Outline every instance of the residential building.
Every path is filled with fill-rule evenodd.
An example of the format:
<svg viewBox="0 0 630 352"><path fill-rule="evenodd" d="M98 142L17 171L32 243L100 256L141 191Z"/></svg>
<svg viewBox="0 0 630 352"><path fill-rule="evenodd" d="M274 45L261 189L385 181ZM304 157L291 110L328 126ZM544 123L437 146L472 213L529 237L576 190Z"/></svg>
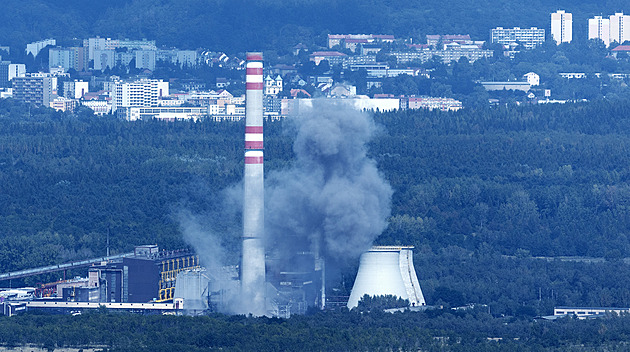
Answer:
<svg viewBox="0 0 630 352"><path fill-rule="evenodd" d="M571 316L581 320L593 318L605 317L618 316L627 316L630 312L630 308L616 307L554 307L554 316Z"/></svg>
<svg viewBox="0 0 630 352"><path fill-rule="evenodd" d="M89 83L82 81L75 80L73 81L69 81L63 82L63 96L70 99L81 99L85 94L89 92Z"/></svg>
<svg viewBox="0 0 630 352"><path fill-rule="evenodd" d="M616 13L610 16L610 42L617 42L618 44L622 44L626 41L630 41L630 15L625 15L622 13Z"/></svg>
<svg viewBox="0 0 630 352"><path fill-rule="evenodd" d="M103 115L110 114L112 109L112 104L111 99L108 95L106 91L102 90L97 92L89 93L84 94L83 99L80 101L81 105L85 106L93 110L96 115Z"/></svg>
<svg viewBox="0 0 630 352"><path fill-rule="evenodd" d="M568 13L563 10L559 10L551 14L551 35L554 40L556 44L565 43L570 43L572 40L572 14Z"/></svg>
<svg viewBox="0 0 630 352"><path fill-rule="evenodd" d="M473 44L461 44L453 41L452 43L446 44L444 50L429 50L428 52L427 59L436 56L441 58L446 65L454 61L458 61L464 56L469 62L473 62L483 58L488 58L493 56L493 50L484 50L481 45Z"/></svg>
<svg viewBox="0 0 630 352"><path fill-rule="evenodd" d="M504 90L518 90L526 92L530 90L531 86L528 82L518 81L502 82L498 82L492 81L494 82L479 82L487 91Z"/></svg>
<svg viewBox="0 0 630 352"><path fill-rule="evenodd" d="M472 42L470 35L426 35L427 45L438 48L437 47L441 45L452 43L467 44L471 44Z"/></svg>
<svg viewBox="0 0 630 352"><path fill-rule="evenodd" d="M10 64L8 68L8 79L10 82L13 78L20 77L25 77L26 75L26 68L25 64Z"/></svg>
<svg viewBox="0 0 630 352"><path fill-rule="evenodd" d="M9 67L12 63L9 61L0 61L0 88L7 88L10 86L9 79Z"/></svg>
<svg viewBox="0 0 630 352"><path fill-rule="evenodd" d="M42 49L49 45L54 46L56 45L56 40L54 39L47 39L43 40L27 44L26 49L27 56L29 54L35 56L33 57L37 56Z"/></svg>
<svg viewBox="0 0 630 352"><path fill-rule="evenodd" d="M562 72L558 74L563 78L568 79L582 79L587 77L586 73L582 72Z"/></svg>
<svg viewBox="0 0 630 352"><path fill-rule="evenodd" d="M174 49L170 50L157 50L156 55L156 60L176 64L182 66L186 65L191 67L197 65L198 61L198 56L196 51L192 50L179 50Z"/></svg>
<svg viewBox="0 0 630 352"><path fill-rule="evenodd" d="M625 53L626 55L630 55L630 45L619 45L612 50L612 55L616 58L617 58L619 53Z"/></svg>
<svg viewBox="0 0 630 352"><path fill-rule="evenodd" d="M264 114L267 115L273 116L277 116L281 114L282 100L281 98L270 96L265 96L264 99L263 103L264 109Z"/></svg>
<svg viewBox="0 0 630 352"><path fill-rule="evenodd" d="M413 96L405 99L406 107L409 109L426 109L430 110L453 111L457 111L462 109L462 102L458 100L452 98L438 97L417 97Z"/></svg>
<svg viewBox="0 0 630 352"><path fill-rule="evenodd" d="M464 56L469 62L473 62L482 58L493 57L493 50L482 50L482 45L476 44L461 44L457 42L450 42L452 43L445 44L443 49L435 49L427 47L420 47L420 50L389 53L396 58L398 63L404 63L413 61L417 61L422 63L426 62L435 56L439 57L446 65L454 61L458 61Z"/></svg>
<svg viewBox="0 0 630 352"><path fill-rule="evenodd" d="M156 66L156 51L152 50L135 50L135 68L140 69L146 69L154 71Z"/></svg>
<svg viewBox="0 0 630 352"><path fill-rule="evenodd" d="M396 57L398 63L405 63L415 61L423 63L427 61L432 57L428 55L430 54L425 50L419 51L415 51L392 52L388 55Z"/></svg>
<svg viewBox="0 0 630 352"><path fill-rule="evenodd" d="M116 66L116 55L115 50L109 49L108 50L102 49L95 49L93 52L94 70L99 70L103 71L107 68L112 68Z"/></svg>
<svg viewBox="0 0 630 352"><path fill-rule="evenodd" d="M498 27L491 30L491 39L492 43L498 43L507 46L514 44L521 43L525 49L532 49L544 43L545 39L545 30L534 27L528 28L530 29L516 27L514 28L508 28Z"/></svg>
<svg viewBox="0 0 630 352"><path fill-rule="evenodd" d="M349 55L335 51L318 51L310 54L310 61L314 61L316 65L319 65L322 60L327 60L331 66L343 64L344 59Z"/></svg>
<svg viewBox="0 0 630 352"><path fill-rule="evenodd" d="M139 107L158 107L158 98L169 95L168 82L153 80L143 79L131 82L116 82L112 94L112 112L125 119L131 119L130 112L130 108Z"/></svg>
<svg viewBox="0 0 630 352"><path fill-rule="evenodd" d="M332 48L338 45L341 45L350 40L351 46L357 41L364 43L385 42L390 43L394 41L395 39L393 35L385 35L363 34L328 34L328 48Z"/></svg>
<svg viewBox="0 0 630 352"><path fill-rule="evenodd" d="M49 67L63 67L66 71L72 69L79 71L86 71L88 64L87 50L82 47L71 47L69 48L49 48Z"/></svg>
<svg viewBox="0 0 630 352"><path fill-rule="evenodd" d="M603 41L606 47L610 46L610 19L606 19L601 16L596 16L588 20L588 39L599 39Z"/></svg>
<svg viewBox="0 0 630 352"><path fill-rule="evenodd" d="M347 56L343 59L342 66L345 70L346 69L351 66L356 65L372 64L376 63L376 56L374 55L358 55L354 56Z"/></svg>
<svg viewBox="0 0 630 352"><path fill-rule="evenodd" d="M126 119L130 121L154 119L167 121L186 120L193 120L195 121L203 117L208 115L208 107L131 107L127 109L127 115Z"/></svg>
<svg viewBox="0 0 630 352"><path fill-rule="evenodd" d="M107 43L107 39L105 38L95 37L97 38L94 38L84 39L83 44L84 48L88 48L88 59L91 60L95 60L95 51L97 50L101 50L112 49L114 48L108 48L106 47Z"/></svg>
<svg viewBox="0 0 630 352"><path fill-rule="evenodd" d="M74 111L77 105L77 101L73 99L71 99L61 96L56 96L51 102L50 100L49 107L50 107L58 111Z"/></svg>
<svg viewBox="0 0 630 352"><path fill-rule="evenodd" d="M53 98L53 77L28 77L17 77L13 79L13 98L20 101L41 106L49 106Z"/></svg>
<svg viewBox="0 0 630 352"><path fill-rule="evenodd" d="M538 86L540 83L540 76L537 74L533 72L528 72L530 73L526 73L523 77L530 85L531 86Z"/></svg>

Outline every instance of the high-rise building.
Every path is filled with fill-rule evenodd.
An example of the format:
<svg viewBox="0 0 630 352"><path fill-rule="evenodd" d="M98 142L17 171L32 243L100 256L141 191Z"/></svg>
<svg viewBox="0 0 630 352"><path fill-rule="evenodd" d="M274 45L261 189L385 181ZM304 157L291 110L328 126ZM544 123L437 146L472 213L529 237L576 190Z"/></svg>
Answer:
<svg viewBox="0 0 630 352"><path fill-rule="evenodd" d="M491 35L492 43L498 43L504 45L508 45L520 43L527 49L532 49L539 45L543 44L545 40L545 30L534 27L528 29L516 27L511 29L500 27L491 30Z"/></svg>
<svg viewBox="0 0 630 352"><path fill-rule="evenodd" d="M63 96L69 99L81 99L85 94L89 92L89 83L82 81L75 80L73 81L69 81L63 82Z"/></svg>
<svg viewBox="0 0 630 352"><path fill-rule="evenodd" d="M551 14L551 34L553 39L555 40L556 44L565 43L570 43L572 40L572 14L568 13L563 10L559 10Z"/></svg>
<svg viewBox="0 0 630 352"><path fill-rule="evenodd" d="M616 13L610 16L610 42L617 42L618 44L622 44L626 41L630 41L630 15L625 15L622 13Z"/></svg>
<svg viewBox="0 0 630 352"><path fill-rule="evenodd" d="M12 63L9 61L0 61L0 88L4 88L9 87L9 67Z"/></svg>
<svg viewBox="0 0 630 352"><path fill-rule="evenodd" d="M82 47L71 47L67 48L53 48L49 49L49 68L57 67L61 67L67 70L73 69L77 71L86 71L88 64L88 53L86 49Z"/></svg>
<svg viewBox="0 0 630 352"><path fill-rule="evenodd" d="M155 70L156 62L156 50L136 50L135 53L135 67L138 69L147 69L153 71Z"/></svg>
<svg viewBox="0 0 630 352"><path fill-rule="evenodd" d="M610 44L610 19L606 19L601 16L596 16L588 20L588 30L589 28L588 37L590 39L598 39L602 40L607 48Z"/></svg>
<svg viewBox="0 0 630 352"><path fill-rule="evenodd" d="M129 108L136 107L158 107L158 98L169 95L169 91L168 82L153 80L143 79L132 82L117 82L114 86L112 93L112 113L116 113L120 117L127 119Z"/></svg>
<svg viewBox="0 0 630 352"><path fill-rule="evenodd" d="M9 67L8 75L8 79L10 82L13 78L20 77L25 77L26 75L26 68L25 64L10 64Z"/></svg>
<svg viewBox="0 0 630 352"><path fill-rule="evenodd" d="M42 106L49 106L53 95L53 79L50 77L17 77L13 79L13 97L17 100Z"/></svg>
<svg viewBox="0 0 630 352"><path fill-rule="evenodd" d="M26 49L26 51L27 55L31 53L34 57L37 56L40 51L44 48L49 45L54 46L56 45L56 40L54 39L47 39L43 40L27 44Z"/></svg>

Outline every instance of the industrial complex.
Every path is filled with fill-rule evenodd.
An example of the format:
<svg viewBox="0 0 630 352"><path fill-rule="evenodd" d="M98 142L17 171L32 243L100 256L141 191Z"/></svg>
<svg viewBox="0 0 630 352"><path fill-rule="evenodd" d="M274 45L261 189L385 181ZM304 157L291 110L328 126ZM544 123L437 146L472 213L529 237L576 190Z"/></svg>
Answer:
<svg viewBox="0 0 630 352"><path fill-rule="evenodd" d="M79 314L84 310L102 308L146 313L198 315L207 312L220 312L285 317L305 313L309 307L325 308L327 303L326 294L326 262L317 243L304 243L295 245L287 252L268 251L265 247L264 208L263 77L263 53L247 53L246 80L246 107L244 157L242 253L240 266L225 266L210 272L201 266L198 255L187 250L171 251L160 250L157 245L138 246L130 253L4 274L0 274L0 282L31 276L87 266L87 276L40 285L34 288L0 289L0 306L6 316L33 309L72 314ZM412 247L398 246L376 246L362 255L356 280L347 304L348 309L356 307L363 296L393 295L408 301L411 307L426 305L414 268Z"/></svg>

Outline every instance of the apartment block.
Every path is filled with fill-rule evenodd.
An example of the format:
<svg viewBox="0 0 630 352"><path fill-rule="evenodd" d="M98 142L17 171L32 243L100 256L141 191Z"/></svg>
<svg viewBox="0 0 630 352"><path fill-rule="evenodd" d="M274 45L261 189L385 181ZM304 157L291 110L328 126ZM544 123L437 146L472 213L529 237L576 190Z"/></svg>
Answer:
<svg viewBox="0 0 630 352"><path fill-rule="evenodd" d="M50 77L17 77L13 79L13 96L16 100L41 106L49 106L53 96L53 79Z"/></svg>
<svg viewBox="0 0 630 352"><path fill-rule="evenodd" d="M519 43L519 42L527 49L532 49L544 43L545 39L545 30L534 27L528 28L530 29L516 27L514 28L508 28L498 27L491 30L491 39L492 43L497 43L508 46Z"/></svg>
<svg viewBox="0 0 630 352"><path fill-rule="evenodd" d="M588 20L588 39L599 39L603 41L606 47L610 46L610 19L604 18L601 16L596 16Z"/></svg>
<svg viewBox="0 0 630 352"><path fill-rule="evenodd" d="M563 10L559 10L556 12L551 14L551 35L554 40L556 44L565 43L570 43L572 40L572 14L568 13Z"/></svg>

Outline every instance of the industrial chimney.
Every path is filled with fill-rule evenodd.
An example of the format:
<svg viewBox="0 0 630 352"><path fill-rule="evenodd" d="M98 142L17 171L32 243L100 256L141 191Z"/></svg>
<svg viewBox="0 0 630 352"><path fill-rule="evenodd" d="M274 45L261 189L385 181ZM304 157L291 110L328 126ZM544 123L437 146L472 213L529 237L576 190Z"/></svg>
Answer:
<svg viewBox="0 0 630 352"><path fill-rule="evenodd" d="M263 72L262 53L251 52L247 54L246 79L246 113L244 186L242 251L241 270L241 290L243 307L247 312L256 315L265 315L265 261L264 236L264 180L263 157Z"/></svg>
<svg viewBox="0 0 630 352"><path fill-rule="evenodd" d="M370 296L392 295L400 298L409 300L410 306L421 306L426 304L416 274L413 264L413 246L374 246L369 251L362 254L360 260L360 264L356 279L348 301L347 306L350 309L357 307L360 299L366 294Z"/></svg>

